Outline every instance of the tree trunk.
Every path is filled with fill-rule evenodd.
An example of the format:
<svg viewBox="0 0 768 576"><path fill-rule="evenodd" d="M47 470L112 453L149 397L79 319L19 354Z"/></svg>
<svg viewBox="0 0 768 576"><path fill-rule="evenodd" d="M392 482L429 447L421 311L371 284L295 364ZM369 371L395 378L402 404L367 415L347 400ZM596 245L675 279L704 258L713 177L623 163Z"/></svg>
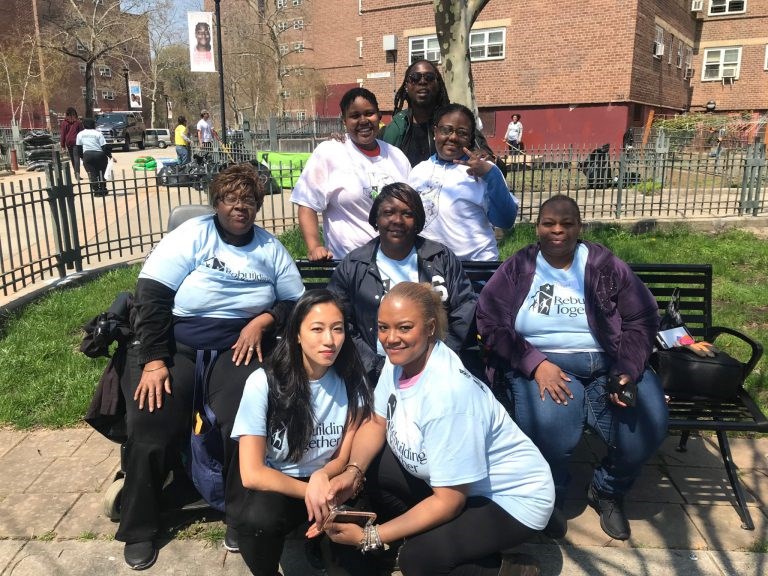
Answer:
<svg viewBox="0 0 768 576"><path fill-rule="evenodd" d="M93 61L86 61L85 78L85 85L86 89L85 94L85 118L92 118L94 113L93 107L94 97Z"/></svg>
<svg viewBox="0 0 768 576"><path fill-rule="evenodd" d="M451 102L461 103L470 108L477 115L478 111L474 95L474 89L469 52L469 37L471 28L478 16L489 0L466 0L462 1L448 0L434 0L435 23L442 59L442 72Z"/></svg>

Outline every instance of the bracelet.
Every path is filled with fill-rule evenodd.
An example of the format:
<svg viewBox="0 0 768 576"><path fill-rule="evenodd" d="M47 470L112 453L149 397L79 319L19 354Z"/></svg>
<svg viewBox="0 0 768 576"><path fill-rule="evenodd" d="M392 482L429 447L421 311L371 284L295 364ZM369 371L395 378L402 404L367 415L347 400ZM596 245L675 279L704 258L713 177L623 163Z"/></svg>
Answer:
<svg viewBox="0 0 768 576"><path fill-rule="evenodd" d="M164 365L158 367L157 368L149 369L144 368L143 371L144 372L153 372L167 367Z"/></svg>
<svg viewBox="0 0 768 576"><path fill-rule="evenodd" d="M368 552L382 549L384 547L379 535L378 530L376 525L369 523L363 529L363 537L359 543L358 547L363 554Z"/></svg>
<svg viewBox="0 0 768 576"><path fill-rule="evenodd" d="M343 468L342 474L346 472L349 469L353 469L355 473L355 482L354 491L351 498L356 498L362 490L365 482L365 477L361 469L358 465L353 463L349 463Z"/></svg>

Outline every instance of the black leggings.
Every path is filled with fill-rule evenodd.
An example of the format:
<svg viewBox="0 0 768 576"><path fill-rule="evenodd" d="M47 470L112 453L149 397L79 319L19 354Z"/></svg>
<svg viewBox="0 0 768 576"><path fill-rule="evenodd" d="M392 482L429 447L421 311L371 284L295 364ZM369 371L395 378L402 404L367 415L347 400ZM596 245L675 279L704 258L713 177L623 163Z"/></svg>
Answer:
<svg viewBox="0 0 768 576"><path fill-rule="evenodd" d="M231 469L227 479L226 504L226 523L237 530L240 552L245 563L255 576L276 576L286 536L308 520L306 506L303 499L294 498L275 492L250 490L243 487L239 471L239 456L236 451L231 462Z"/></svg>
<svg viewBox="0 0 768 576"><path fill-rule="evenodd" d="M497 504L484 497L467 497L465 509L453 519L428 531L406 538L399 555L399 565L403 576L497 576L501 563L501 552L519 545L531 537L536 531L522 524ZM370 466L366 476L366 491L381 523L405 512L433 493L429 485L406 471L386 444L383 450Z"/></svg>

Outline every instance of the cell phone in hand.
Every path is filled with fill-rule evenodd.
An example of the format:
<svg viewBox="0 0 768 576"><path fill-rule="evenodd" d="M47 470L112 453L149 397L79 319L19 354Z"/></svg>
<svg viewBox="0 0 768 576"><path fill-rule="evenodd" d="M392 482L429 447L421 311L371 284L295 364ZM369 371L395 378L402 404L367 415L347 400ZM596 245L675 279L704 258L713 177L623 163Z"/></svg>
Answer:
<svg viewBox="0 0 768 576"><path fill-rule="evenodd" d="M628 381L623 387L620 383L620 378L618 374L609 376L608 388L610 393L616 393L619 400L629 407L633 407L636 405L637 395L637 384L632 381Z"/></svg>
<svg viewBox="0 0 768 576"><path fill-rule="evenodd" d="M362 527L374 522L376 518L376 514L372 512L344 509L330 511L331 512L324 523L322 530L326 530L332 523L352 523Z"/></svg>

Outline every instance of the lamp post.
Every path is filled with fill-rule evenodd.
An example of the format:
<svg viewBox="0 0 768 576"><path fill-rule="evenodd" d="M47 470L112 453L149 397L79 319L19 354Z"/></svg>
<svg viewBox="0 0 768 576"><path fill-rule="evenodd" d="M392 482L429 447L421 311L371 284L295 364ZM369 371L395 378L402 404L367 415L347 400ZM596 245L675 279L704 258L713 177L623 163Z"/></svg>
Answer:
<svg viewBox="0 0 768 576"><path fill-rule="evenodd" d="M224 84L224 67L222 54L221 27L220 0L215 0L215 6L216 31L217 43L217 53L219 64L219 92L220 106L221 128L220 136L224 144L227 145L227 135L225 115Z"/></svg>
<svg viewBox="0 0 768 576"><path fill-rule="evenodd" d="M131 108L131 101L129 85L129 75L130 69L125 65L122 70L125 81L126 101L126 111L129 111Z"/></svg>
<svg viewBox="0 0 768 576"><path fill-rule="evenodd" d="M168 96L167 94L163 94L163 95L165 102L165 127L169 129L169 113Z"/></svg>

